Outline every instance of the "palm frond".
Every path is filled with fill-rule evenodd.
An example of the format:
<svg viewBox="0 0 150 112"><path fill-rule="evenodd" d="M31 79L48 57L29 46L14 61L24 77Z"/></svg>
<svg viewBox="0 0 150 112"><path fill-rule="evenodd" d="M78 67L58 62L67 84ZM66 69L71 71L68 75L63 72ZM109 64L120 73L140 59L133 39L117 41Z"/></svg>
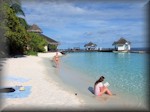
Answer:
<svg viewBox="0 0 150 112"><path fill-rule="evenodd" d="M29 26L24 18L18 17L20 24L25 27L26 30L28 27Z"/></svg>
<svg viewBox="0 0 150 112"><path fill-rule="evenodd" d="M6 2L7 3L11 5L15 3L19 4L20 5L21 5L21 1L19 0L5 0Z"/></svg>
<svg viewBox="0 0 150 112"><path fill-rule="evenodd" d="M22 15L25 16L25 15L22 9L20 4L16 3L15 3L13 4L12 4L10 8L12 8L16 14Z"/></svg>

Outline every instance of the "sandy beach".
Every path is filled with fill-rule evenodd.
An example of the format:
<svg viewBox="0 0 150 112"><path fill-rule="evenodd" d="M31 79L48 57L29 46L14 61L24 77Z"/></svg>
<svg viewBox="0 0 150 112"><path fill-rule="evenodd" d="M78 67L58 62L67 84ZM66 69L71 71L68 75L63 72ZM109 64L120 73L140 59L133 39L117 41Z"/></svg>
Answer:
<svg viewBox="0 0 150 112"><path fill-rule="evenodd" d="M72 91L69 91L64 88L59 83L59 78L58 80L56 76L55 78L56 72L56 68L52 66L47 66L43 61L44 59L49 60L49 65L53 65L52 64L51 60L55 53L47 54L40 54L37 56L29 56L14 58L8 58L3 67L2 78L2 86L4 87L8 87L23 86L26 92L26 86L30 86L31 88L30 93L28 97L22 98L3 98L2 101L1 110L6 110L21 109L19 110L26 109L47 109L54 110L61 109L78 108L82 106L83 104L83 100L78 98ZM17 78L24 79L23 81L15 80Z"/></svg>

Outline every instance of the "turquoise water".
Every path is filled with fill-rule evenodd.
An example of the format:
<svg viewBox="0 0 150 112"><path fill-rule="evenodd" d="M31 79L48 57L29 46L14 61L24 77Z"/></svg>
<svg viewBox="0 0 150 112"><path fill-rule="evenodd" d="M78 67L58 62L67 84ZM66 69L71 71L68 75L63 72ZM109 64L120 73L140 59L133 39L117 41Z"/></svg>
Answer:
<svg viewBox="0 0 150 112"><path fill-rule="evenodd" d="M117 95L120 96L128 101L132 101L139 104L136 105L145 105L147 104L148 90L149 83L148 82L148 56L149 54L128 53L114 53L94 52L85 52L83 53L69 53L61 58L61 63L63 74L61 74L63 80L67 83L84 92L86 93L90 92L87 90L88 86L93 86L96 80L102 75L105 77L105 81L109 82L110 84L110 90ZM63 77L67 77L71 79L67 80ZM65 68L69 69L64 72L64 70ZM70 75L74 75L73 77Z"/></svg>

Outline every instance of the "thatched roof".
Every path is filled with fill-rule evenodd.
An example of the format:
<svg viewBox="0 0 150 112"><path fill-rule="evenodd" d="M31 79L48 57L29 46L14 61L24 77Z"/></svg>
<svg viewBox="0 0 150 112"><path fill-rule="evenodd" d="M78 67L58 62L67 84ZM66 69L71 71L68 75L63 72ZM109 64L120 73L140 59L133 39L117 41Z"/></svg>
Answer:
<svg viewBox="0 0 150 112"><path fill-rule="evenodd" d="M120 40L114 42L112 45L118 45L116 44L120 45L123 45L127 43L131 44L132 43L123 38L118 39Z"/></svg>
<svg viewBox="0 0 150 112"><path fill-rule="evenodd" d="M42 31L36 24L34 24L30 26L27 31L29 32L33 32L38 34L44 38L45 38L48 43L54 45L59 45L60 43L42 34L41 35Z"/></svg>
<svg viewBox="0 0 150 112"><path fill-rule="evenodd" d="M88 47L86 46L92 47L96 47L97 45L91 42L89 42L89 43L84 45L84 47Z"/></svg>
<svg viewBox="0 0 150 112"><path fill-rule="evenodd" d="M59 45L60 43L46 36L42 34L38 34L41 36L46 39L46 41L50 44L55 45Z"/></svg>
<svg viewBox="0 0 150 112"><path fill-rule="evenodd" d="M27 31L29 32L42 33L42 30L35 24L34 24L30 26L29 27Z"/></svg>

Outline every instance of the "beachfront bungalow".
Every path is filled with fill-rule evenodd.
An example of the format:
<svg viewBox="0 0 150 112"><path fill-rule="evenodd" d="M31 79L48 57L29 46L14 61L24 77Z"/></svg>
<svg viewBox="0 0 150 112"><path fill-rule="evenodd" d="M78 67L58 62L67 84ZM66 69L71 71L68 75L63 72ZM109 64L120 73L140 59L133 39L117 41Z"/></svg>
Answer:
<svg viewBox="0 0 150 112"><path fill-rule="evenodd" d="M130 47L131 44L132 43L123 38L118 39L120 40L114 42L112 45L115 46L115 51L119 51L126 52L130 51L131 45Z"/></svg>
<svg viewBox="0 0 150 112"><path fill-rule="evenodd" d="M97 46L97 45L91 42L88 43L84 45L86 51L87 50L95 50Z"/></svg>
<svg viewBox="0 0 150 112"><path fill-rule="evenodd" d="M39 34L41 36L45 39L46 39L46 40L48 44L44 47L46 52L49 51L53 51L57 50L57 48L59 44L59 42L58 42L53 39L51 39L51 38L46 36L41 33L43 33L41 29L35 24L34 24L30 26L27 31L29 32L33 32Z"/></svg>

